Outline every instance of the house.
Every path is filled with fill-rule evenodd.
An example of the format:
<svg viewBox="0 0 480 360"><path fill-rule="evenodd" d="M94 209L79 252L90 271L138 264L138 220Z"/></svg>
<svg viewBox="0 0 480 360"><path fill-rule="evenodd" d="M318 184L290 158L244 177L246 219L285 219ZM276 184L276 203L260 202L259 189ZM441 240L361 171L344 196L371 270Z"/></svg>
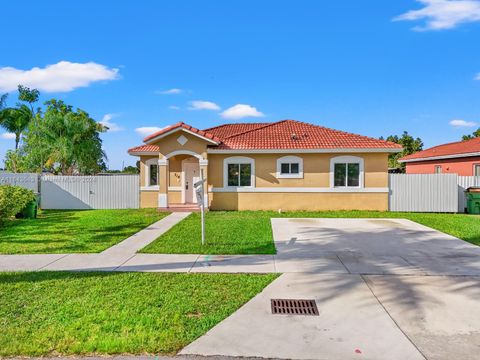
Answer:
<svg viewBox="0 0 480 360"><path fill-rule="evenodd" d="M436 146L401 158L399 161L406 164L406 174L423 174L446 173L454 173L463 176L480 176L480 138L475 138L470 140L454 142Z"/></svg>
<svg viewBox="0 0 480 360"><path fill-rule="evenodd" d="M283 120L270 123L233 123L200 130L181 122L163 129L145 138L145 144L129 149L129 154L140 157L141 206L165 208L196 202L193 185L200 177L201 170L206 181L204 197L205 205L213 210L326 210L347 209L388 210L388 154L401 151L401 147L394 143L331 129L293 120Z"/></svg>

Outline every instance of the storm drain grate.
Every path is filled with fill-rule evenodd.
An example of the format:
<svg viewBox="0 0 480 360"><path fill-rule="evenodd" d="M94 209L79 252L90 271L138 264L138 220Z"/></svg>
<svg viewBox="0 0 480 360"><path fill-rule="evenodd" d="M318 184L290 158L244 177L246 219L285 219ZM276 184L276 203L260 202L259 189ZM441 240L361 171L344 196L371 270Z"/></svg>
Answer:
<svg viewBox="0 0 480 360"><path fill-rule="evenodd" d="M315 300L295 299L271 299L271 304L272 314L282 314L305 315L318 316L319 314L316 304Z"/></svg>

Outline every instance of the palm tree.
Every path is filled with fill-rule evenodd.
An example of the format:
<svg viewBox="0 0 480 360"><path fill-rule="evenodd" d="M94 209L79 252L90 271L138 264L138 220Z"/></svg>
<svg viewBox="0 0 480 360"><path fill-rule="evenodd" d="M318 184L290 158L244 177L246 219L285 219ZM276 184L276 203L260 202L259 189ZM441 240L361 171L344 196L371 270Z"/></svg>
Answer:
<svg viewBox="0 0 480 360"><path fill-rule="evenodd" d="M15 150L17 150L19 145L21 136L27 128L29 124L33 119L34 115L31 109L25 104L22 104L15 108L4 108L0 110L0 125L8 132L15 134Z"/></svg>

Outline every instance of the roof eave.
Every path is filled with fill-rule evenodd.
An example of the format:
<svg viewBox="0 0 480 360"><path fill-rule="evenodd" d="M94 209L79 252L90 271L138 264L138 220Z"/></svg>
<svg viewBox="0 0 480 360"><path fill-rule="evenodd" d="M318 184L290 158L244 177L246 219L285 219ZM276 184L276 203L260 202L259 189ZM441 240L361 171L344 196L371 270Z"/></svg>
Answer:
<svg viewBox="0 0 480 360"><path fill-rule="evenodd" d="M208 148L207 153L217 154L232 153L363 153L361 152L370 153L397 153L402 151L402 148L335 148L327 149L329 148L306 149L222 149Z"/></svg>
<svg viewBox="0 0 480 360"><path fill-rule="evenodd" d="M128 154L134 156L151 155L159 155L159 151L130 151L129 149Z"/></svg>
<svg viewBox="0 0 480 360"><path fill-rule="evenodd" d="M470 153L462 153L458 154L444 155L428 157L421 158L405 159L399 159L398 162L403 163L417 162L426 161L430 161L448 159L467 157L473 157L480 156L480 152L474 152Z"/></svg>
<svg viewBox="0 0 480 360"><path fill-rule="evenodd" d="M202 139L214 145L218 145L221 143L219 142L189 130L184 128L180 126L164 132L154 137L150 138L145 138L144 141L147 144L151 144L167 136L179 131L185 131L185 132Z"/></svg>

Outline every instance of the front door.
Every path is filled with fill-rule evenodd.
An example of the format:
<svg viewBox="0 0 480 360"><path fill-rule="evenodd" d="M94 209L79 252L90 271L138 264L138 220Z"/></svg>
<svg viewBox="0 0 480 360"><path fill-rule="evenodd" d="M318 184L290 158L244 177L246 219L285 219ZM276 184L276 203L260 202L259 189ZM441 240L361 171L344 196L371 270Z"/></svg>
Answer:
<svg viewBox="0 0 480 360"><path fill-rule="evenodd" d="M200 180L200 174L198 161L196 162L183 162L184 181L183 185L184 199L185 203L197 203L193 184Z"/></svg>

